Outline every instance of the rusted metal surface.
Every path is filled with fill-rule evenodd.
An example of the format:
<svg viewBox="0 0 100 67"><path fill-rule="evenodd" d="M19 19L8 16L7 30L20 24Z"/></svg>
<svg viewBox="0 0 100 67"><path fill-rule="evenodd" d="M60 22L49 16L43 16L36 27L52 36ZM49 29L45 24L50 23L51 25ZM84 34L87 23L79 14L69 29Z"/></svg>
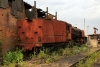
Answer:
<svg viewBox="0 0 100 67"><path fill-rule="evenodd" d="M56 41L54 42L66 42L66 23L62 21L60 21L54 20L53 24L54 28L55 39Z"/></svg>
<svg viewBox="0 0 100 67"><path fill-rule="evenodd" d="M72 25L68 23L66 23L66 30L67 38L67 42L72 40L71 33L72 28L71 30L72 26Z"/></svg>
<svg viewBox="0 0 100 67"><path fill-rule="evenodd" d="M67 34L66 32L67 36L67 42L73 41L81 44L85 43L86 41L84 40L87 40L83 38L85 37L84 30L80 30L79 28L75 27L74 28L71 24L67 23L66 24L66 30Z"/></svg>
<svg viewBox="0 0 100 67"><path fill-rule="evenodd" d="M20 39L20 43L25 44L21 46L24 46L24 49L29 49L30 50L34 47L42 46L43 43L49 43L62 42L66 42L66 23L62 21L55 20L51 20L39 19L35 19L31 20L19 20L18 23L18 35ZM26 46L26 45L30 45L31 46Z"/></svg>
<svg viewBox="0 0 100 67"><path fill-rule="evenodd" d="M43 21L42 20L36 19L35 20L20 20L20 21L18 21L18 35L22 44L25 44L25 45L23 45L24 46L24 49L29 49L30 50L32 49L32 47L38 47L38 46L41 46L41 44L40 44L42 42L41 40L42 40L42 35L44 34L42 32L44 32L42 31L42 24L43 24ZM30 46L32 46L30 47ZM30 44L31 44L31 45ZM29 46L28 46L29 45Z"/></svg>
<svg viewBox="0 0 100 67"><path fill-rule="evenodd" d="M75 27L72 27L71 30L71 34L72 40L79 43L81 38L82 38L82 34L81 30Z"/></svg>
<svg viewBox="0 0 100 67"><path fill-rule="evenodd" d="M84 30L81 30L82 34L82 37L85 37L85 34Z"/></svg>
<svg viewBox="0 0 100 67"><path fill-rule="evenodd" d="M4 8L8 8L9 7L8 2L8 0L0 0L0 7Z"/></svg>
<svg viewBox="0 0 100 67"><path fill-rule="evenodd" d="M81 30L75 27L72 27L72 34L71 32L72 36L73 40L74 38L78 38L81 37Z"/></svg>
<svg viewBox="0 0 100 67"><path fill-rule="evenodd" d="M44 27L46 37L46 41L44 42L48 43L59 42L65 42L66 40L66 24L64 22L56 20L46 20L45 23L45 29Z"/></svg>
<svg viewBox="0 0 100 67"><path fill-rule="evenodd" d="M71 33L68 33L68 41L71 41L72 40Z"/></svg>
<svg viewBox="0 0 100 67"><path fill-rule="evenodd" d="M45 20L44 23L44 30L43 28L44 32L44 43L51 43L55 42L55 37L54 34L55 36L54 32L54 28L52 22L54 21L50 20Z"/></svg>

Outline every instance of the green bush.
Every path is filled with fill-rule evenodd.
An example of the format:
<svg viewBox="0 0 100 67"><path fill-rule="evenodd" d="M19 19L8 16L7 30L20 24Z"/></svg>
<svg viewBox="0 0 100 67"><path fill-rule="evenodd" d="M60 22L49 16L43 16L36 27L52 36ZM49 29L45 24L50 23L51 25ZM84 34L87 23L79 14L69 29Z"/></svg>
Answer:
<svg viewBox="0 0 100 67"><path fill-rule="evenodd" d="M4 61L3 61L5 65L7 65L11 63L14 63L23 61L23 55L21 50L18 49L14 52L9 52L4 56L3 57Z"/></svg>

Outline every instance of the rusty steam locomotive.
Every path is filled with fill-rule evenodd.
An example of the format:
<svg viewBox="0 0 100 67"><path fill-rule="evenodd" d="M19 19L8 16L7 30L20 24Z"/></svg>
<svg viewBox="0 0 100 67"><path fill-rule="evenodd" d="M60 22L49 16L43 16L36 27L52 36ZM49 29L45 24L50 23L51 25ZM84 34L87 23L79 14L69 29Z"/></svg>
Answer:
<svg viewBox="0 0 100 67"><path fill-rule="evenodd" d="M47 11L43 11L40 9L36 8L36 2L34 6L35 7L30 7L26 10L26 14L28 18L29 19L19 20L18 19L17 24L18 40L19 40L17 44L17 46L23 47L22 48L23 51L29 50L33 50L31 49L44 46L48 46L48 44L58 45L55 43L68 43L73 41L74 42L82 44L86 42L84 30L81 30L76 27L74 27L70 24L64 21L58 20L57 19L57 11L55 16L49 13L48 14L48 9L47 7ZM31 11L28 10L31 9Z"/></svg>

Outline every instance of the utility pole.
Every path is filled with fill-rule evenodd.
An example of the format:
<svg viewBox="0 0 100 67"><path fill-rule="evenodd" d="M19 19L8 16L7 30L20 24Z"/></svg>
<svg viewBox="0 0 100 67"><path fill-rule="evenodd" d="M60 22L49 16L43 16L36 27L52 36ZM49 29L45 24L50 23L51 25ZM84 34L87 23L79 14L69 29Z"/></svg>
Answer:
<svg viewBox="0 0 100 67"><path fill-rule="evenodd" d="M48 7L46 7L47 16L48 18Z"/></svg>
<svg viewBox="0 0 100 67"><path fill-rule="evenodd" d="M85 31L85 17L84 19L84 33Z"/></svg>
<svg viewBox="0 0 100 67"><path fill-rule="evenodd" d="M55 12L55 18L57 21L57 12Z"/></svg>
<svg viewBox="0 0 100 67"><path fill-rule="evenodd" d="M89 33L88 32L89 26L87 26L87 36Z"/></svg>
<svg viewBox="0 0 100 67"><path fill-rule="evenodd" d="M85 17L84 19L84 33L85 31ZM84 44L86 40L85 39L85 35L84 38Z"/></svg>
<svg viewBox="0 0 100 67"><path fill-rule="evenodd" d="M36 5L36 1L34 1L34 5L35 11L35 18L37 18L37 10Z"/></svg>

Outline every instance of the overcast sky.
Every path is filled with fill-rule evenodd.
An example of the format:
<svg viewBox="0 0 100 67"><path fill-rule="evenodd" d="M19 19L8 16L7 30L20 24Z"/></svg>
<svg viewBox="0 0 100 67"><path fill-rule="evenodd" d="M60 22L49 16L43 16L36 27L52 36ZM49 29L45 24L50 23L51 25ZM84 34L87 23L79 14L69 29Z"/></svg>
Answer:
<svg viewBox="0 0 100 67"><path fill-rule="evenodd" d="M85 31L87 34L87 26L89 26L88 31L89 34L93 34L94 31L93 28L94 27L98 28L98 32L100 35L100 0L36 0L37 4L37 8L40 8L44 10L45 12L47 6L49 9L49 13L51 13L55 15L55 11L59 12L58 13L58 20L62 20L67 22L73 25L74 26L76 26L81 29L84 29L84 17L85 19ZM34 0L23 0L26 2L32 5L33 7L34 3Z"/></svg>

